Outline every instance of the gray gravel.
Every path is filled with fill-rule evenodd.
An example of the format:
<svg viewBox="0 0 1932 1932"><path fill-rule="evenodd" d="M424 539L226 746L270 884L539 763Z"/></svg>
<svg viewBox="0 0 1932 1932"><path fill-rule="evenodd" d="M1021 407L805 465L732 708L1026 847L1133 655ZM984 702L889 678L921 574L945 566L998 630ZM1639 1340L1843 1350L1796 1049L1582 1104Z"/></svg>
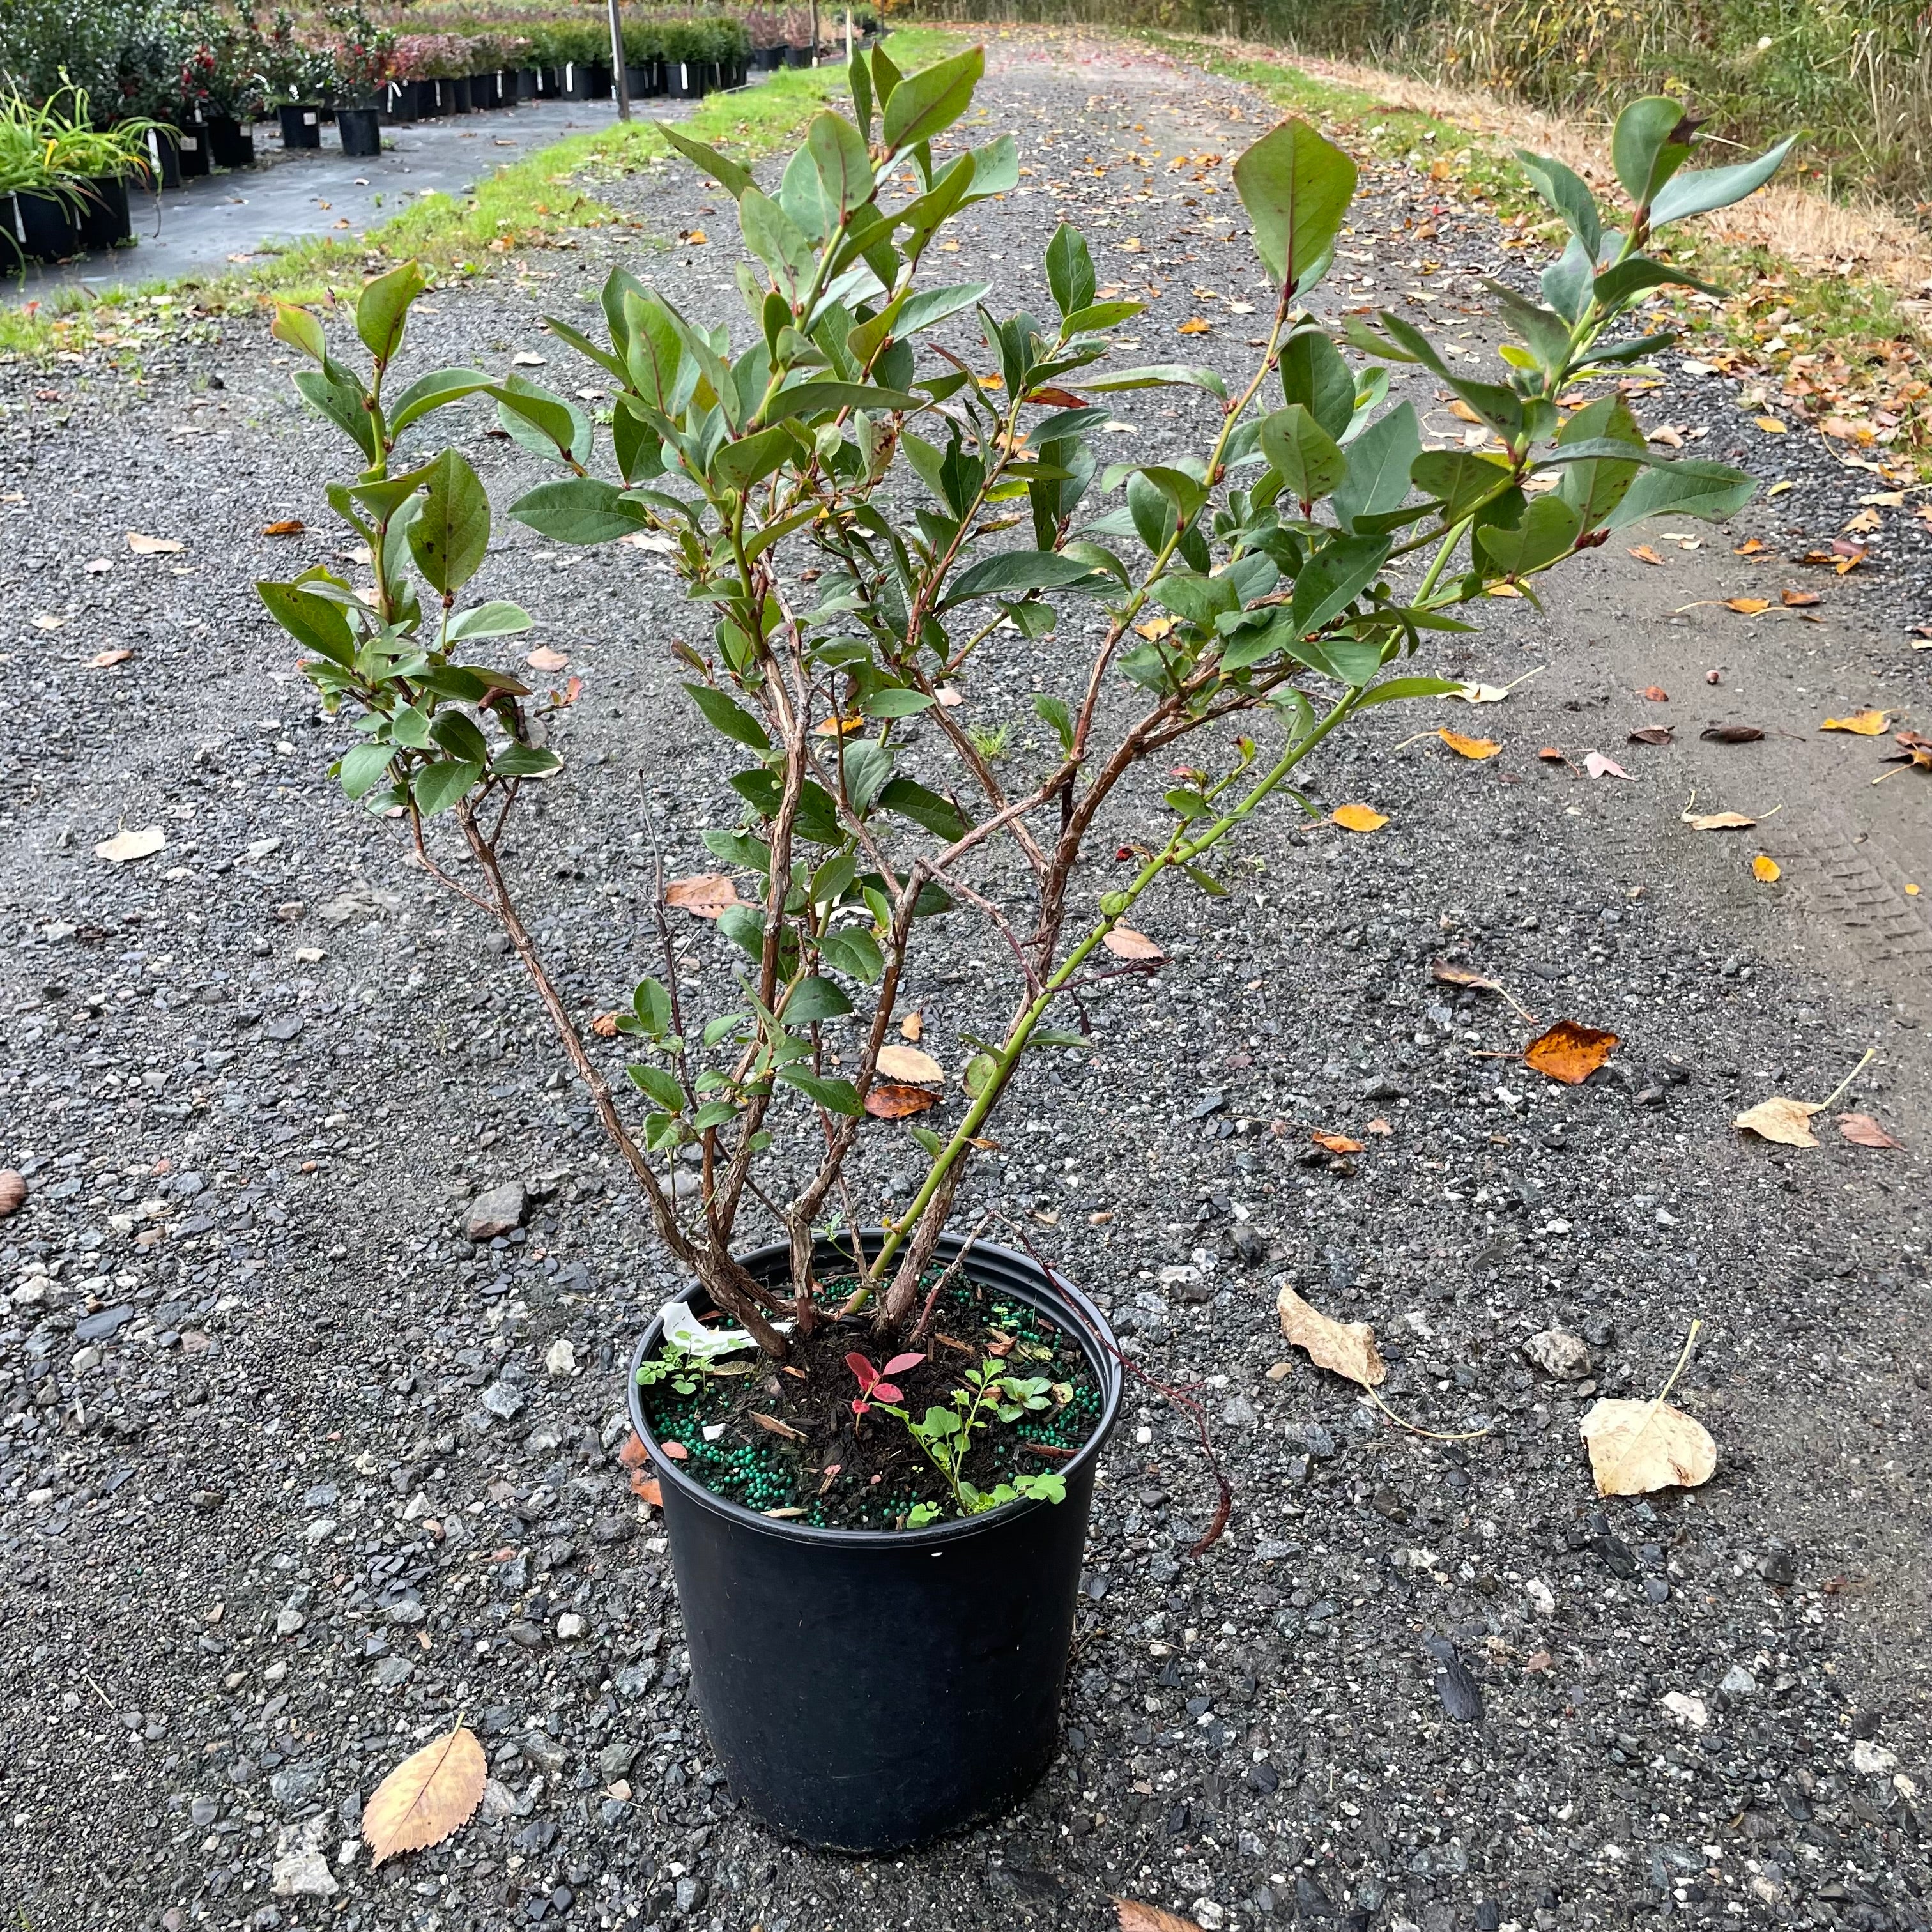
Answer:
<svg viewBox="0 0 1932 1932"><path fill-rule="evenodd" d="M1304 1921L1446 1929L1689 1922L1920 1927L1928 1876L1918 1807L1927 1772L1924 959L1905 926L1854 928L1800 862L1787 899L1676 821L1687 784L1732 782L1758 748L1683 743L1641 768L1645 662L1675 688L1720 635L1747 661L1732 692L1785 703L1804 652L1829 640L1836 676L1922 684L1902 652L1923 551L1862 569L1822 637L1670 619L1734 568L1720 532L1667 572L1592 560L1591 602L1489 611L1457 674L1504 682L1549 665L1503 706L1446 721L1508 739L1479 766L1400 747L1436 714L1386 715L1314 775L1328 803L1366 799L1392 822L1372 839L1296 828L1286 812L1255 828L1222 900L1169 899L1146 922L1177 962L1157 985L1121 980L1091 1003L1108 1070L1042 1063L969 1189L1022 1218L1106 1307L1151 1376L1202 1386L1237 1510L1206 1558L1185 1562L1214 1493L1185 1418L1132 1400L1107 1459L1068 1694L1064 1754L1009 1821L912 1857L833 1859L776 1843L734 1808L686 1694L685 1651L658 1528L615 1460L626 1432L619 1361L672 1282L585 1109L554 1070L535 1004L500 947L406 862L393 830L344 809L323 768L338 743L247 581L329 556L333 443L292 402L286 358L253 322L156 356L140 384L82 367L0 370L3 644L14 681L0 869L8 1018L1 1156L28 1178L29 1198L0 1232L0 1872L24 1924L174 1927L1100 1928L1112 1892L1190 1912L1208 1931ZM698 833L727 820L726 767L694 744L667 641L689 621L658 560L634 550L566 555L501 532L482 588L520 597L586 693L517 848L526 896L586 1015L650 964L648 822L673 873L710 868ZM973 212L956 263L1030 292L1052 194L1144 238L1102 275L1166 290L1139 332L1150 360L1197 308L1224 321L1196 346L1238 359L1239 324L1194 288L1229 297L1255 278L1223 175L1078 177L1061 166L1158 142L1168 152L1232 152L1265 116L1253 96L1142 54L1080 41L1002 37L983 100L1023 134L1027 192ZM1646 1396L1668 1375L1694 1317L1709 1325L1676 1397L1716 1436L1717 1477L1696 1493L1600 1503L1576 1424L1597 1394ZM478 1819L442 1846L370 1874L358 1808L380 1775L460 1712L483 1736L492 1779ZM538 318L587 300L610 260L607 236L422 305L441 361L550 352ZM728 208L680 167L614 190L668 243L702 224L710 246L646 255L641 266L702 313L732 315ZM1283 1280L1328 1312L1376 1326L1391 1408L1436 1437L1396 1428L1285 1350L1274 1314ZM1774 1090L1822 1099L1871 1043L1882 1056L1844 1103L1878 1114L1908 1150L1747 1144L1729 1126ZM1624 1036L1610 1067L1574 1090L1505 1060L1528 1030L1495 998L1434 983L1445 954L1495 976L1538 1015L1612 1025ZM993 1012L997 963L962 926L916 988L934 1052ZM1734 538L1843 523L1834 460L1794 435L1777 454L1816 484L1740 518ZM1869 794L1870 744L1831 742L1858 824L1904 844L1924 829L1916 773ZM1016 770L1046 756L1020 695L1066 674L1052 642L970 687L1020 712ZM1392 284L1409 272L1388 230L1426 211L1426 188L1380 176L1357 224ZM1205 405L1130 398L1124 449L1198 434ZM1641 782L1585 782L1533 754L1600 743ZM122 825L160 825L166 850L116 868L92 856ZM480 412L465 446L506 487L527 472ZM854 1183L881 1204L907 1184L888 1132ZM1155 788L1123 802L1104 848L1154 824ZM1808 808L1804 766L1749 767ZM700 980L725 964L716 934L692 926ZM178 554L128 552L128 528L181 540ZM1368 1144L1340 1162L1310 1132L1336 1129Z"/></svg>

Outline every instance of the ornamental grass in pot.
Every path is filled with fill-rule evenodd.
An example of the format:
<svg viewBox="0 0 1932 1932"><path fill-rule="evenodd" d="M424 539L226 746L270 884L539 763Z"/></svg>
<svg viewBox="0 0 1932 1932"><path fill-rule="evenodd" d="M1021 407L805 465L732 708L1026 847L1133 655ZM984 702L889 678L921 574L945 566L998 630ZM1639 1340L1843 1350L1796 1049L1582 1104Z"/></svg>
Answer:
<svg viewBox="0 0 1932 1932"><path fill-rule="evenodd" d="M977 49L906 76L878 49L850 64L851 113L820 112L770 194L740 165L668 124L664 136L734 197L751 256L738 274L751 326L696 320L620 268L606 283L596 332L550 320L616 400L608 444L579 404L516 374L434 368L398 386L416 265L369 283L355 310L362 355L340 361L315 315L284 306L274 332L314 362L295 380L356 452L329 496L371 559L366 590L322 567L257 588L327 705L355 725L334 772L348 797L396 820L427 873L506 935L668 1256L692 1283L639 1341L630 1394L641 1452L656 1463L701 1713L734 1789L762 1817L812 1843L867 1850L918 1842L1010 1805L1050 1759L1096 1461L1119 1403L1120 1360L1100 1312L1027 1243L955 1208L1002 1102L1033 1081L1042 1055L1085 1052L1093 989L1167 964L1135 921L1163 890L1222 892L1214 869L1247 819L1273 802L1308 808L1297 774L1372 707L1460 691L1416 661L1502 587L1534 598L1568 560L1645 516L1726 517L1753 489L1742 472L1653 451L1614 386L1670 338L1617 329L1648 290L1691 278L1650 247L1666 224L1741 199L1781 159L1689 171L1694 131L1670 101L1639 101L1617 124L1616 170L1632 205L1612 228L1580 179L1552 160L1525 164L1570 238L1535 298L1497 290L1510 341L1498 380L1448 360L1405 317L1348 318L1355 363L1304 306L1330 264L1357 178L1348 156L1303 122L1283 122L1240 155L1234 176L1273 295L1246 380L1184 364L1118 367L1112 336L1142 305L1102 294L1085 242L1063 224L1044 250L1053 316L995 311L988 284L934 284L926 265L950 220L1019 178L1010 135L938 162L928 144L968 112L983 64ZM428 434L440 408L480 394L545 476L508 514L559 544L640 541L667 556L710 634L670 646L697 728L732 767L737 813L702 834L719 871L658 886L654 970L586 1028L524 905L545 870L524 801L562 762L544 739L573 701L498 662L534 620L515 604L469 597L493 527L488 496L462 453ZM1010 785L953 705L998 706L1001 658L1034 652L1076 600L1099 616L1058 643L1029 708L1056 747L1039 773ZM982 1040L921 1040L922 988L946 932L979 928L1012 982L1006 1022ZM1204 393L1212 418L1196 455L1107 464L1098 438L1116 394L1160 387ZM1388 401L1390 364L1448 386L1486 432L1483 446L1426 450L1414 404ZM711 919L736 969L693 976L675 922ZM902 1211L880 1210L876 1155L916 1157L921 1178ZM1125 846L1108 814L1129 798L1160 828Z"/></svg>

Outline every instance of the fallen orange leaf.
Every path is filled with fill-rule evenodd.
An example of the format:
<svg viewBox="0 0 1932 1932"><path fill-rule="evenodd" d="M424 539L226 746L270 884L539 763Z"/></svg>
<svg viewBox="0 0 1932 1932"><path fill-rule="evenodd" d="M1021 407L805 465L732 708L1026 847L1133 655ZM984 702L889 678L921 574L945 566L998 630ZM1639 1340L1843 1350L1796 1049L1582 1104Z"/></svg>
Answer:
<svg viewBox="0 0 1932 1932"><path fill-rule="evenodd" d="M290 518L272 522L264 526L262 532L263 536L290 536L302 533L306 527L304 521L298 518Z"/></svg>
<svg viewBox="0 0 1932 1932"><path fill-rule="evenodd" d="M1653 685L1640 691L1636 694L1640 698L1648 701L1661 703L1670 701L1668 692L1658 686Z"/></svg>
<svg viewBox="0 0 1932 1932"><path fill-rule="evenodd" d="M1466 402L1459 398L1450 402L1448 406L1448 412L1460 420L1473 424L1480 423L1484 420L1474 409Z"/></svg>
<svg viewBox="0 0 1932 1932"><path fill-rule="evenodd" d="M1485 760L1497 755L1501 748L1498 742L1462 735L1443 727L1436 734L1442 742L1460 756L1473 761Z"/></svg>
<svg viewBox="0 0 1932 1932"><path fill-rule="evenodd" d="M372 1869L399 1852L434 1846L450 1836L473 1814L481 1802L488 1772L482 1747L473 1732L460 1726L447 1736L436 1739L403 1761L383 1779L361 1812L361 1833L373 1853Z"/></svg>
<svg viewBox="0 0 1932 1932"><path fill-rule="evenodd" d="M1739 597L1725 600L1726 607L1742 614L1751 615L1759 614L1771 608L1768 599L1751 597Z"/></svg>
<svg viewBox="0 0 1932 1932"><path fill-rule="evenodd" d="M607 1039L614 1037L618 1031L617 1016L614 1012L599 1013L595 1016L591 1024L591 1030L597 1037Z"/></svg>
<svg viewBox="0 0 1932 1932"><path fill-rule="evenodd" d="M1605 1063L1619 1037L1612 1032L1598 1029L1565 1019L1557 1022L1525 1048L1524 1060L1531 1068L1564 1084L1580 1084Z"/></svg>
<svg viewBox="0 0 1932 1932"><path fill-rule="evenodd" d="M1781 602L1785 607L1796 608L1808 608L1818 604L1822 600L1819 593L1810 591L1786 588L1780 592Z"/></svg>
<svg viewBox="0 0 1932 1932"><path fill-rule="evenodd" d="M1775 883L1781 876L1781 868L1775 860L1766 854L1760 853L1753 858L1752 866L1754 878L1761 883Z"/></svg>
<svg viewBox="0 0 1932 1932"><path fill-rule="evenodd" d="M1373 833L1389 821L1386 817L1366 804L1354 803L1339 806L1331 815L1333 822L1343 828L1359 833Z"/></svg>
<svg viewBox="0 0 1932 1932"><path fill-rule="evenodd" d="M1628 554L1640 561L1654 566L1661 566L1665 560L1648 545L1639 545L1630 548Z"/></svg>
<svg viewBox="0 0 1932 1932"><path fill-rule="evenodd" d="M1192 335L1209 332L1212 326L1211 323L1202 318L1196 316L1178 326L1176 332L1186 335Z"/></svg>
<svg viewBox="0 0 1932 1932"><path fill-rule="evenodd" d="M1348 1155L1365 1151L1365 1144L1337 1132L1315 1130L1312 1133L1312 1141L1328 1151L1338 1155Z"/></svg>
<svg viewBox="0 0 1932 1932"><path fill-rule="evenodd" d="M939 1096L927 1088L884 1082L869 1088L863 1102L866 1113L876 1118L893 1120L906 1118L928 1110L936 1105Z"/></svg>

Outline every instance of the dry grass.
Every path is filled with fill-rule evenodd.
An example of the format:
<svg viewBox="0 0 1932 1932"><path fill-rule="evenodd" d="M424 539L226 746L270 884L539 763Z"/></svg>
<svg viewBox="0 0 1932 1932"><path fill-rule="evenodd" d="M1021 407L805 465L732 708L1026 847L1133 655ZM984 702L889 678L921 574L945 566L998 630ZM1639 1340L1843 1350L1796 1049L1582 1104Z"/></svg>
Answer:
<svg viewBox="0 0 1932 1932"><path fill-rule="evenodd" d="M1890 289L1922 332L1932 325L1932 233L1874 197L1836 200L1810 188L1780 182L1713 220L1712 231L1721 239L1770 250L1809 274L1867 277ZM1597 188L1611 182L1606 124L1547 113L1482 90L1445 86L1348 62L1297 56L1292 64L1309 74L1365 94L1384 105L1430 115L1499 146L1555 154ZM1238 58L1281 62L1280 50L1232 40L1217 43Z"/></svg>

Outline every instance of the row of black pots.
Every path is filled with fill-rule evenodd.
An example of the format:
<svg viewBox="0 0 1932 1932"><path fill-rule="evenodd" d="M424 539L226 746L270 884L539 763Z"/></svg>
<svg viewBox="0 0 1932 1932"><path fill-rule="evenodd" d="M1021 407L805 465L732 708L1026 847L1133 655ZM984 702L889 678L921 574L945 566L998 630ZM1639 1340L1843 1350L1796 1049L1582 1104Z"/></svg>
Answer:
<svg viewBox="0 0 1932 1932"><path fill-rule="evenodd" d="M1060 1504L1023 1501L982 1515L901 1532L825 1528L760 1514L704 1487L660 1451L638 1394L634 1368L659 1347L662 1318L640 1342L630 1381L631 1420L656 1465L695 1698L734 1796L778 1831L821 1847L872 1852L917 1844L998 1815L1018 1802L1043 1773L1058 1748L1060 1699L1098 1460L1121 1401L1120 1360L1105 1320L1086 1297L1024 1255L979 1242L964 1263L968 1280L1042 1314L1078 1345L1102 1394L1101 1417L1091 1436L1060 1468L1066 1487ZM772 1283L788 1278L790 1250L778 1244L742 1258L754 1276ZM850 1267L849 1251L821 1242L814 1266L826 1276ZM938 1258L956 1257L962 1241L946 1235ZM882 1238L876 1231L862 1238L869 1253Z"/></svg>
<svg viewBox="0 0 1932 1932"><path fill-rule="evenodd" d="M0 197L0 226L20 256L29 261L56 262L87 250L111 249L133 238L127 180L123 177L108 176L78 182L68 191L20 190Z"/></svg>

